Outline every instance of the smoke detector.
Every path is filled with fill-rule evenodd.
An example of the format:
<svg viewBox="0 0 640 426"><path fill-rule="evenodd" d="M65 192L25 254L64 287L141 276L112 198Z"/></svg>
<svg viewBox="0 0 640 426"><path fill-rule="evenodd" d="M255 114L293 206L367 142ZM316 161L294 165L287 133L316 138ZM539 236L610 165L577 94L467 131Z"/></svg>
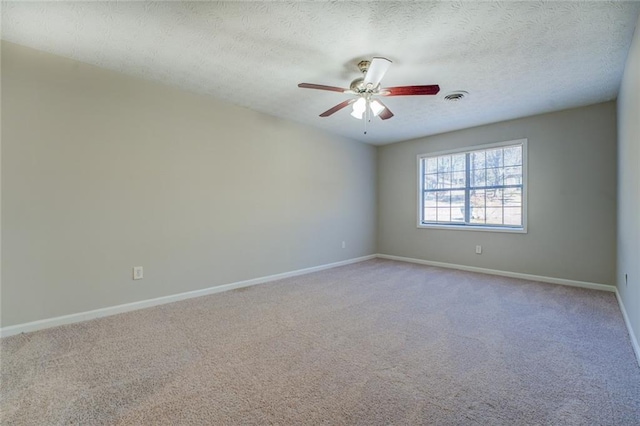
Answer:
<svg viewBox="0 0 640 426"><path fill-rule="evenodd" d="M460 91L462 90L458 91L451 92L444 96L444 99L448 101L454 102L461 101L461 100L469 95L467 91Z"/></svg>

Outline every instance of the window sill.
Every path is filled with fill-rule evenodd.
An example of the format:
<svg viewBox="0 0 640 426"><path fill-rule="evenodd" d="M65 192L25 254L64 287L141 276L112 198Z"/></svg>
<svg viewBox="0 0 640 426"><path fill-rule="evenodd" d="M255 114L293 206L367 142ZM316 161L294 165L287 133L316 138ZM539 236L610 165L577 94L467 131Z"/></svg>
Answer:
<svg viewBox="0 0 640 426"><path fill-rule="evenodd" d="M516 228L499 227L491 226L458 225L430 224L423 224L421 223L417 225L417 228L422 229L433 229L456 230L476 231L493 232L518 233L524 234L528 233L526 227Z"/></svg>

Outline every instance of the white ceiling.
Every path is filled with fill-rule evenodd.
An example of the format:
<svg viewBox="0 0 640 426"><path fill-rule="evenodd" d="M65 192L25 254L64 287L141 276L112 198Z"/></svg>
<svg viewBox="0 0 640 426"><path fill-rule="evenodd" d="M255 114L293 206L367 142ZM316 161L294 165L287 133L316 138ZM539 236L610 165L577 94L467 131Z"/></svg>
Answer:
<svg viewBox="0 0 640 426"><path fill-rule="evenodd" d="M610 100L616 97L635 24L640 12L640 2L423 2L390 1L384 2L42 2L2 2L2 39L110 69L212 95L235 104L373 144L384 144L488 123ZM362 122L351 117L347 108L325 119L317 115L349 97L345 94L297 88L297 83L304 82L347 87L351 80L360 76L356 63L374 56L385 56L394 62L383 80L382 86L440 84L441 92L436 96L391 97L384 100L396 116L386 121L374 120L365 136ZM470 92L466 101L448 102L442 97L455 89Z"/></svg>

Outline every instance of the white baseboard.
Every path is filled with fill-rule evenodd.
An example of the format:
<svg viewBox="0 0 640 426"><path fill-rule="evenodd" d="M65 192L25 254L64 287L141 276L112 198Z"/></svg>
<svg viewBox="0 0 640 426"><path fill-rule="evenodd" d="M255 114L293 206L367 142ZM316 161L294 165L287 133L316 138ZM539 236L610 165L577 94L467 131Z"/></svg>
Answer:
<svg viewBox="0 0 640 426"><path fill-rule="evenodd" d="M633 349L639 366L640 366L640 346L637 339L628 316L624 305L621 297L616 287L615 293L628 331Z"/></svg>
<svg viewBox="0 0 640 426"><path fill-rule="evenodd" d="M149 307L165 304L196 297L213 294L287 278L306 274L359 262L376 258L376 254L346 260L288 272L227 284L173 295L150 299L114 306L41 320L0 328L0 337L5 337L17 334L29 332L108 316Z"/></svg>
<svg viewBox="0 0 640 426"><path fill-rule="evenodd" d="M495 275L541 282L577 287L599 290L612 292L616 292L616 286L603 284L579 281L521 273L468 266L463 265L439 262L389 255L379 253L376 257L385 259L394 260L444 268L455 269L486 274Z"/></svg>

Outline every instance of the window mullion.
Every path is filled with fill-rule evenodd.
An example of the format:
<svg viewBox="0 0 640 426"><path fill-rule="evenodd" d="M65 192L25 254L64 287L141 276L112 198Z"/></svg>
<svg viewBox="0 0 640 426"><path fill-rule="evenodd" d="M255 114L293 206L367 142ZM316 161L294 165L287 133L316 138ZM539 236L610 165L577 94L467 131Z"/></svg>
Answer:
<svg viewBox="0 0 640 426"><path fill-rule="evenodd" d="M464 220L466 224L470 223L470 209L471 211L470 202L470 153L465 153L465 187L464 216Z"/></svg>

